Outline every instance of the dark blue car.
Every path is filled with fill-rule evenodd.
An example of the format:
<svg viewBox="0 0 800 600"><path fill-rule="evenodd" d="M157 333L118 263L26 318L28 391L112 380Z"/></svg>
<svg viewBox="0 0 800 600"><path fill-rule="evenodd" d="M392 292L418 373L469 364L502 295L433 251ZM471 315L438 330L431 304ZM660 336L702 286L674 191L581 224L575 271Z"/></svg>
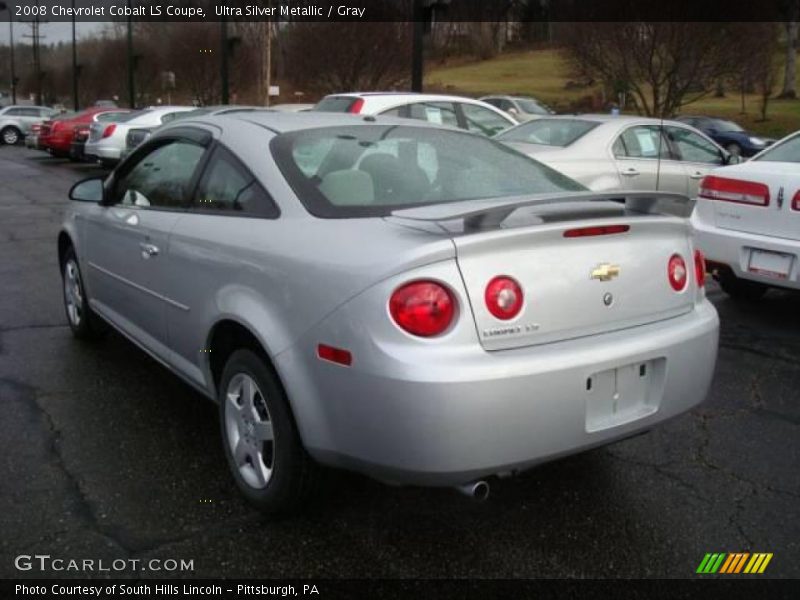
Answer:
<svg viewBox="0 0 800 600"><path fill-rule="evenodd" d="M698 129L707 135L733 155L745 157L751 157L776 141L747 131L733 121L716 117L700 116L682 116L675 119Z"/></svg>

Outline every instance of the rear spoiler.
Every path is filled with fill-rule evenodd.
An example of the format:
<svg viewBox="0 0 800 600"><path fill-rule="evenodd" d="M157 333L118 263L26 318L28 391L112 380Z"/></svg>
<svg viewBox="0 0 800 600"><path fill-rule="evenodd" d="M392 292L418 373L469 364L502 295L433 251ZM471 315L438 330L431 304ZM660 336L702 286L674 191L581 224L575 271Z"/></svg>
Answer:
<svg viewBox="0 0 800 600"><path fill-rule="evenodd" d="M497 226L516 210L525 207L543 206L570 203L605 202L613 201L624 202L626 210L648 214L670 214L682 217L690 216L693 203L687 196L673 192L641 191L626 192L621 191L597 192L588 191L507 197L503 198L468 200L460 202L435 204L413 208L405 208L392 211L391 215L396 218L426 222L437 222L463 219L468 228Z"/></svg>

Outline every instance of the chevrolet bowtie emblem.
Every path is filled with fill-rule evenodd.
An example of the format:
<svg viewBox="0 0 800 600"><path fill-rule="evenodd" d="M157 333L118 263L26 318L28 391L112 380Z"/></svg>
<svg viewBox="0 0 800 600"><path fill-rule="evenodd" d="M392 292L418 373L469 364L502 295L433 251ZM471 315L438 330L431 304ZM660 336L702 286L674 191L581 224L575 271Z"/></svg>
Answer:
<svg viewBox="0 0 800 600"><path fill-rule="evenodd" d="M620 274L620 266L608 263L604 263L597 266L591 273L591 278L601 281L609 281Z"/></svg>

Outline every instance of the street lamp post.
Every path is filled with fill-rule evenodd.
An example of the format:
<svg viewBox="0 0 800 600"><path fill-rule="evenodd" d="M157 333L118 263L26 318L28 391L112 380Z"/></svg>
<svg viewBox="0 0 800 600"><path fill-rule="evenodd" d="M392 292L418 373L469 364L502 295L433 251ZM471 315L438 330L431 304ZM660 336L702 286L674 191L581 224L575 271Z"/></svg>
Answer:
<svg viewBox="0 0 800 600"><path fill-rule="evenodd" d="M413 0L412 16L413 24L412 38L411 91L421 93L423 86L424 43L426 34L430 31L431 23L437 10L445 10L452 0Z"/></svg>
<svg viewBox="0 0 800 600"><path fill-rule="evenodd" d="M229 102L229 85L228 62L228 53L229 49L227 31L227 20L223 17L220 23L220 36L221 40L220 45L221 62L220 65L221 87L221 104L227 105Z"/></svg>

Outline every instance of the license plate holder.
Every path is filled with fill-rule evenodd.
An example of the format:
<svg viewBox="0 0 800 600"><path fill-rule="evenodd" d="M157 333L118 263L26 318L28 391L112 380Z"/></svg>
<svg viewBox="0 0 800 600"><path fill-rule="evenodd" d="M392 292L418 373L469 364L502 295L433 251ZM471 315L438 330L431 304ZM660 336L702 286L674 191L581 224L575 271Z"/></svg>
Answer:
<svg viewBox="0 0 800 600"><path fill-rule="evenodd" d="M586 409L585 426L587 432L599 431L641 419L657 411L660 399L666 359L660 358L626 365L593 374L586 380Z"/></svg>
<svg viewBox="0 0 800 600"><path fill-rule="evenodd" d="M750 252L748 271L763 276L783 280L787 279L791 271L794 255L752 248Z"/></svg>

